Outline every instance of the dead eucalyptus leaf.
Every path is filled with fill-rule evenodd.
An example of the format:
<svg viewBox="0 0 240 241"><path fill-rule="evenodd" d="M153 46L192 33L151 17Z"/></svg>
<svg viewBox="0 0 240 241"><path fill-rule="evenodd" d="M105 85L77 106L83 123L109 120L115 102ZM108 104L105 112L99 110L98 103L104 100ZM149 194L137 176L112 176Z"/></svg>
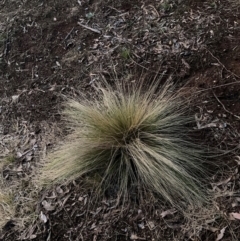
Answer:
<svg viewBox="0 0 240 241"><path fill-rule="evenodd" d="M232 220L236 219L240 220L240 213L230 213L230 218L233 217L234 219Z"/></svg>
<svg viewBox="0 0 240 241"><path fill-rule="evenodd" d="M145 227L144 222L142 222L138 224L138 226L140 229L144 229Z"/></svg>
<svg viewBox="0 0 240 241"><path fill-rule="evenodd" d="M17 158L21 158L23 156L21 152L18 151L16 154L17 154Z"/></svg>
<svg viewBox="0 0 240 241"><path fill-rule="evenodd" d="M45 216L41 210L40 215L40 220L44 222L45 224L47 221L47 219L46 214Z"/></svg>
<svg viewBox="0 0 240 241"><path fill-rule="evenodd" d="M45 200L44 201L43 199L42 204L45 210L50 211L51 211L55 210L55 206L51 205L50 203Z"/></svg>
<svg viewBox="0 0 240 241"><path fill-rule="evenodd" d="M12 97L12 101L13 103L17 102L17 101L19 97L19 95L13 95Z"/></svg>
<svg viewBox="0 0 240 241"><path fill-rule="evenodd" d="M56 188L57 193L62 194L63 194L64 190L63 192L63 189L59 186L57 187Z"/></svg>
<svg viewBox="0 0 240 241"><path fill-rule="evenodd" d="M240 156L236 156L235 162L236 161L239 166L240 164Z"/></svg>
<svg viewBox="0 0 240 241"><path fill-rule="evenodd" d="M131 240L147 240L144 238L138 237L136 234L132 233L130 237Z"/></svg>
<svg viewBox="0 0 240 241"><path fill-rule="evenodd" d="M218 241L222 239L224 235L226 228L227 227L225 227L221 229L220 232L217 237L216 241Z"/></svg>
<svg viewBox="0 0 240 241"><path fill-rule="evenodd" d="M153 221L148 221L147 224L148 228L151 230L155 229L156 226L155 225Z"/></svg>
<svg viewBox="0 0 240 241"><path fill-rule="evenodd" d="M171 209L167 210L163 212L160 214L162 218L163 218L168 215L171 215L177 212L175 209Z"/></svg>

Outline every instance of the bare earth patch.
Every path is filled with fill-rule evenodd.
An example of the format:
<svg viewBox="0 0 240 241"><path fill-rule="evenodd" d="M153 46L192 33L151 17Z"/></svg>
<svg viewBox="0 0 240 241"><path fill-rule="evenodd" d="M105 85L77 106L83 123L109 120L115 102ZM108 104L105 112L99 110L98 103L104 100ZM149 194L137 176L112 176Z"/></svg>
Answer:
<svg viewBox="0 0 240 241"><path fill-rule="evenodd" d="M109 0L104 1L90 0L50 1L25 0L9 0L0 2L0 165L1 169L0 184L0 219L3 220L0 240L94 240L223 240L227 241L240 239L239 223L240 219L239 173L240 157L239 145L240 119L240 19L239 4L231 0L225 1L173 1L169 0L125 1ZM118 203L116 197L110 193L96 203L91 182L86 188L86 180L81 179L66 185L57 185L46 191L37 185L37 177L46 159L46 155L63 141L68 133L68 129L61 120L61 112L64 95L81 98L82 93L91 96L95 94L93 86L103 77L110 82L117 78L132 82L137 81L142 74L146 76L146 84L156 76L164 80L171 79L178 85L195 90L189 95L194 97L191 111L195 114L196 126L201 132L201 137L208 146L216 146L227 154L220 157L223 167L217 171L212 170L212 181L209 186L213 193L212 205L200 210L186 210L185 216L167 204L158 202L151 197L135 200L135 195L128 204Z"/></svg>

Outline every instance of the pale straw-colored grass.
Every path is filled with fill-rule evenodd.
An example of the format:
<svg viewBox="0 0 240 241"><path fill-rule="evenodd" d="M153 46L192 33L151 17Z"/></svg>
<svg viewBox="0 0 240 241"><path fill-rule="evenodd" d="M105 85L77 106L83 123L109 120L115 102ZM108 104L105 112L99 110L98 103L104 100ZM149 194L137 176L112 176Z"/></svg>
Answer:
<svg viewBox="0 0 240 241"><path fill-rule="evenodd" d="M4 192L0 190L0 229L5 225L7 221L10 221L13 217L15 212L15 208L13 202L13 195L8 192Z"/></svg>
<svg viewBox="0 0 240 241"><path fill-rule="evenodd" d="M83 176L90 178L98 176L99 192L103 193L108 188L114 186L120 196L125 197L131 195L131 191L143 188L148 191L177 207L182 207L182 203L193 205L205 202L207 198L207 193L201 181L206 173L204 151L188 137L192 129L191 125L194 121L193 115L189 115L189 107L184 99L182 90L176 91L172 84L168 82L159 87L159 82L147 88L142 84L126 88L122 84L117 84L113 87L107 84L97 88L99 96L95 99L74 100L70 99L66 102L63 114L72 132L65 143L57 150L49 155L49 161L43 169L41 180L47 180L51 182L66 180L70 181Z"/></svg>

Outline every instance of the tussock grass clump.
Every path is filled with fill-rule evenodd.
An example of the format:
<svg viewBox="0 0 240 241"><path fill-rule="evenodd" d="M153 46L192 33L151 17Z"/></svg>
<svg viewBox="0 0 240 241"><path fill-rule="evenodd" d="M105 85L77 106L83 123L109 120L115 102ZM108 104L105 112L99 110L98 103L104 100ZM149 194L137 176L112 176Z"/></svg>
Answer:
<svg viewBox="0 0 240 241"><path fill-rule="evenodd" d="M207 199L200 178L205 174L203 152L200 148L189 139L189 124L193 122L193 117L188 115L189 108L180 91L175 91L171 83L166 83L160 87L156 83L145 89L142 85L127 88L119 84L114 87L106 84L97 88L99 95L97 99L87 99L80 101L72 99L68 100L63 113L68 124L73 130L67 142L49 156L50 161L43 170L43 177L53 180L72 180L85 175L89 177L98 177L100 186L99 190L103 193L110 187L115 187L119 195L126 197L131 192L140 188L146 189L155 195L161 197L176 206L180 206L180 200L193 205Z"/></svg>

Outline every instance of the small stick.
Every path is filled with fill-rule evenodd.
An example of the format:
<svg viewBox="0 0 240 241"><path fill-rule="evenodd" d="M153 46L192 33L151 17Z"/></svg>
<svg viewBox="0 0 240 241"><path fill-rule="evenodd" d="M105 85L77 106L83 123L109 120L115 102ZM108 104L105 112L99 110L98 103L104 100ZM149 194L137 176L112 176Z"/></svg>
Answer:
<svg viewBox="0 0 240 241"><path fill-rule="evenodd" d="M66 36L64 40L66 41L70 36L74 29L74 26L71 30Z"/></svg>
<svg viewBox="0 0 240 241"><path fill-rule="evenodd" d="M210 90L223 87L235 84L240 84L240 81L237 81L229 83L216 86L215 86L201 90L195 92L195 93L199 93Z"/></svg>
<svg viewBox="0 0 240 241"><path fill-rule="evenodd" d="M82 26L82 27L92 31L96 33L101 34L101 31L87 26L82 24L83 23L78 22L78 25Z"/></svg>
<svg viewBox="0 0 240 241"><path fill-rule="evenodd" d="M214 96L218 102L226 112L232 115L239 120L240 120L240 117L232 113L231 111L227 110L223 103L221 102L214 92L213 93Z"/></svg>
<svg viewBox="0 0 240 241"><path fill-rule="evenodd" d="M216 61L229 73L235 76L236 78L240 78L240 76L239 76L231 71L227 69L225 65L224 66L222 62L221 64L221 62L218 58L213 55L211 51L206 48L205 48Z"/></svg>

